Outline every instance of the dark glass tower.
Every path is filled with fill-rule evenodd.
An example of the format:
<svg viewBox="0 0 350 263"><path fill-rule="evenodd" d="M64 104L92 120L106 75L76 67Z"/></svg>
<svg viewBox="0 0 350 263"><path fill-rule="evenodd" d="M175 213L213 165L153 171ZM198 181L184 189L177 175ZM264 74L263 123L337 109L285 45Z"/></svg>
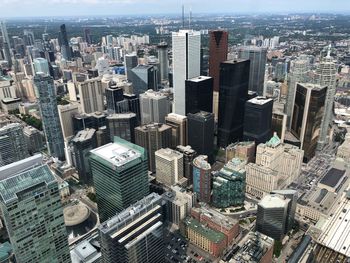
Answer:
<svg viewBox="0 0 350 263"><path fill-rule="evenodd" d="M198 154L203 155L207 155L209 163L213 162L214 138L214 115L213 113L201 111L194 114L190 113L187 115L188 121L188 142L191 146Z"/></svg>
<svg viewBox="0 0 350 263"><path fill-rule="evenodd" d="M72 53L69 45L66 28L65 24L63 24L60 26L59 37L59 44L61 48L61 52L64 59L69 60L73 59L72 58Z"/></svg>
<svg viewBox="0 0 350 263"><path fill-rule="evenodd" d="M107 111L110 113L115 113L119 112L118 109L118 102L122 101L124 99L123 94L123 90L115 85L114 85L105 89L106 100L107 104Z"/></svg>
<svg viewBox="0 0 350 263"><path fill-rule="evenodd" d="M185 110L186 115L189 113L196 113L200 111L212 112L213 96L213 78L205 76L200 76L185 81L185 99L186 97L185 105L186 109Z"/></svg>
<svg viewBox="0 0 350 263"><path fill-rule="evenodd" d="M250 67L250 60L234 60L232 61L228 61L221 63L220 70L219 110L218 121L218 147L225 147L229 144L238 140L241 140L243 136L243 132L244 114L245 104L248 99L249 73Z"/></svg>
<svg viewBox="0 0 350 263"><path fill-rule="evenodd" d="M256 145L260 143L264 143L270 139L271 137L272 110L273 106L273 100L268 98L262 97L257 97L247 101L245 107L244 130L244 140L251 141L255 141Z"/></svg>

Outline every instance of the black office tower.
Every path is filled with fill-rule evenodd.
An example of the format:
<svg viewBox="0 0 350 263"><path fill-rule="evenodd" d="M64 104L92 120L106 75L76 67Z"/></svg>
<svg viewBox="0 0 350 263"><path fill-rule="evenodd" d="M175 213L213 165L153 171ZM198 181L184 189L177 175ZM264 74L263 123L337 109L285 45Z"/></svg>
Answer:
<svg viewBox="0 0 350 263"><path fill-rule="evenodd" d="M243 139L244 112L245 104L248 99L249 73L250 67L250 60L233 60L231 61L227 61L220 64L219 102L218 127L218 138L217 142L219 147L225 147L231 143Z"/></svg>
<svg viewBox="0 0 350 263"><path fill-rule="evenodd" d="M63 58L67 60L71 60L72 58L72 53L69 45L66 28L65 24L62 24L60 27L59 36L58 41L59 39L59 44L61 48L61 53Z"/></svg>
<svg viewBox="0 0 350 263"><path fill-rule="evenodd" d="M210 163L214 161L213 155L214 145L214 113L201 111L194 114L190 113L187 115L188 121L188 143L198 154L203 155L207 155Z"/></svg>
<svg viewBox="0 0 350 263"><path fill-rule="evenodd" d="M118 111L119 106L118 103L119 102L124 100L123 94L123 90L115 85L113 85L105 89L106 100L107 104L107 112L110 113L116 113L121 111Z"/></svg>
<svg viewBox="0 0 350 263"><path fill-rule="evenodd" d="M265 97L258 97L260 96L254 98L247 101L245 105L244 130L243 136L245 141L255 141L256 145L267 142L271 137L272 112L273 106L273 100Z"/></svg>
<svg viewBox="0 0 350 263"><path fill-rule="evenodd" d="M213 78L205 76L200 76L185 81L185 111L186 115L189 113L196 113L200 111L212 112L213 96Z"/></svg>

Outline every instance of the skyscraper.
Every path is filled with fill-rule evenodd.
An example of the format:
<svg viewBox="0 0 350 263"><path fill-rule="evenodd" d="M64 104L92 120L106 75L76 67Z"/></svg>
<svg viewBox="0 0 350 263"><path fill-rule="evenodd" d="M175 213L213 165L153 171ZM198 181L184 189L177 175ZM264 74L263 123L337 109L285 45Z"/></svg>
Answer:
<svg viewBox="0 0 350 263"><path fill-rule="evenodd" d="M333 106L334 102L334 98L336 91L336 78L337 68L335 63L330 55L330 51L329 49L327 56L323 58L316 71L316 83L322 86L327 86L327 92L325 105L324 116L322 121L318 146L320 150L324 147L328 140L327 138L329 129L332 119Z"/></svg>
<svg viewBox="0 0 350 263"><path fill-rule="evenodd" d="M260 143L264 143L271 138L271 128L272 116L273 100L265 97L256 97L247 101L245 105L244 126L243 139L249 141L255 141L257 146Z"/></svg>
<svg viewBox="0 0 350 263"><path fill-rule="evenodd" d="M168 45L166 42L162 42L157 45L158 53L160 75L161 81L165 81L168 80L169 70L169 66L168 49Z"/></svg>
<svg viewBox="0 0 350 263"><path fill-rule="evenodd" d="M56 157L61 160L64 160L65 156L64 149L64 144L62 132L58 112L57 103L55 91L54 82L52 77L41 74L36 74L34 78L35 88L36 97L38 101L40 111L42 118L43 128L46 138L49 154L54 157Z"/></svg>
<svg viewBox="0 0 350 263"><path fill-rule="evenodd" d="M64 224L63 213L59 191L58 184L54 176L47 165L42 164L42 157L37 155L7 166L1 167L0 170L1 177L0 186L1 196L0 200L2 216L10 239L17 262L22 263L36 262L51 263L66 263L71 262L70 257L66 229Z"/></svg>
<svg viewBox="0 0 350 263"><path fill-rule="evenodd" d="M311 84L297 84L296 91L293 115L292 116L292 120L291 131L294 136L299 140L301 144L300 148L304 150L304 157L305 161L309 161L315 154L316 149L319 138L322 121L324 117L324 113L326 101L327 91L327 87Z"/></svg>
<svg viewBox="0 0 350 263"><path fill-rule="evenodd" d="M218 119L218 140L217 142L219 147L225 147L229 144L238 140L241 140L243 136L244 112L245 103L248 99L249 73L250 64L249 60L236 60L232 61L228 61L221 63L220 70L219 110Z"/></svg>
<svg viewBox="0 0 350 263"><path fill-rule="evenodd" d="M74 129L73 120L73 116L79 113L79 104L74 104L70 103L72 104L62 105L58 105L58 110L59 118L62 130L63 136L65 140L75 134Z"/></svg>
<svg viewBox="0 0 350 263"><path fill-rule="evenodd" d="M6 165L14 162L19 161L29 156L27 144L24 136L22 124L21 126L19 123L11 123L0 128L0 166Z"/></svg>
<svg viewBox="0 0 350 263"><path fill-rule="evenodd" d="M151 193L131 206L117 214L110 219L99 226L99 233L101 240L102 263L163 263L165 259L164 250L163 202L161 196L155 193Z"/></svg>
<svg viewBox="0 0 350 263"><path fill-rule="evenodd" d="M3 51L5 60L8 62L8 65L10 69L12 66L11 47L11 45L10 40L8 36L6 25L4 21L0 21L0 25L3 39Z"/></svg>
<svg viewBox="0 0 350 263"><path fill-rule="evenodd" d="M88 44L92 44L92 40L91 31L89 28L84 28L84 38L86 43Z"/></svg>
<svg viewBox="0 0 350 263"><path fill-rule="evenodd" d="M187 116L188 118L188 144L199 154L208 156L209 163L213 163L214 159L214 114L210 112L201 111L194 114L189 113Z"/></svg>
<svg viewBox="0 0 350 263"><path fill-rule="evenodd" d="M93 78L95 79L90 79L83 82L79 82L78 85L79 92L80 96L80 101L83 114L84 113L92 113L98 111L102 112L104 109L103 95L102 86L101 80L98 78Z"/></svg>
<svg viewBox="0 0 350 263"><path fill-rule="evenodd" d="M47 75L50 75L49 66L48 61L46 59L42 58L37 58L33 60L34 68L36 74L40 72L41 72Z"/></svg>
<svg viewBox="0 0 350 263"><path fill-rule="evenodd" d="M71 141L73 147L72 152L72 157L74 166L78 172L79 176L79 181L84 184L92 185L92 177L90 169L89 158L89 152L97 147L96 130L94 129L87 129L78 132Z"/></svg>
<svg viewBox="0 0 350 263"><path fill-rule="evenodd" d="M126 69L126 75L128 80L132 80L132 76L133 74L131 70L138 65L138 58L136 54L126 54L124 58L124 61Z"/></svg>
<svg viewBox="0 0 350 263"><path fill-rule="evenodd" d="M185 115L185 80L195 77L200 76L200 49L201 39L200 32L195 31L191 30L181 30L178 32L172 32L173 74L174 98L175 103L174 106L174 112L178 114Z"/></svg>
<svg viewBox="0 0 350 263"><path fill-rule="evenodd" d="M151 90L149 90L139 96L140 103L141 119L141 124L147 124L153 122L161 123L165 123L165 117L169 114L170 108L170 103L167 97L162 93Z"/></svg>
<svg viewBox="0 0 350 263"><path fill-rule="evenodd" d="M61 50L62 57L67 60L71 60L72 58L71 48L70 48L68 40L66 28L65 24L62 24L60 27L59 36L58 41L59 39L59 43Z"/></svg>
<svg viewBox="0 0 350 263"><path fill-rule="evenodd" d="M242 59L250 59L249 87L249 91L256 91L259 96L263 96L264 90L264 84L265 70L267 58L267 49L259 47L252 46L247 47L243 47L239 49L238 53L238 57Z"/></svg>
<svg viewBox="0 0 350 263"><path fill-rule="evenodd" d="M151 172L155 172L156 168L155 163L155 151L156 151L162 148L167 148L171 146L171 133L172 131L170 126L164 124L154 123L141 126L135 128L135 143L140 146L146 149L148 156L148 167Z"/></svg>
<svg viewBox="0 0 350 263"><path fill-rule="evenodd" d="M196 192L197 199L201 202L210 203L211 201L211 166L208 162L208 157L205 155L198 155L193 161L193 190L195 194Z"/></svg>
<svg viewBox="0 0 350 263"><path fill-rule="evenodd" d="M123 94L123 90L122 88L117 86L118 85L111 85L105 89L106 100L107 104L107 111L110 113L120 113L120 102L124 100Z"/></svg>
<svg viewBox="0 0 350 263"><path fill-rule="evenodd" d="M185 95L186 99L185 106L185 111L186 115L189 113L196 113L200 111L212 112L213 98L213 78L205 76L200 76L198 77L192 78L185 81Z"/></svg>
<svg viewBox="0 0 350 263"><path fill-rule="evenodd" d="M169 126L171 127L172 131L171 148L175 149L178 145L181 145L186 146L187 144L187 127L188 123L187 118L188 117L173 113L169 113L166 117L165 119L165 123Z"/></svg>
<svg viewBox="0 0 350 263"><path fill-rule="evenodd" d="M157 70L154 66L150 65L138 65L130 70L132 73L130 79L133 85L133 93L138 96L140 94L145 92L150 89L155 90L157 90Z"/></svg>
<svg viewBox="0 0 350 263"><path fill-rule="evenodd" d="M156 176L156 180L166 186L170 187L180 182L184 175L183 170L183 154L169 148L162 148L155 152Z"/></svg>
<svg viewBox="0 0 350 263"><path fill-rule="evenodd" d="M213 79L213 91L214 89L213 98L213 111L215 115L215 119L219 118L218 117L218 108L219 92L220 70L220 63L221 63L227 60L228 48L228 32L223 30L214 30L210 32L209 49L209 74Z"/></svg>
<svg viewBox="0 0 350 263"><path fill-rule="evenodd" d="M115 136L121 137L123 139L133 143L135 142L135 133L134 129L137 127L137 123L136 114L131 112L127 113L124 113L114 114L107 116L107 124L106 122L107 130L107 135L110 142L113 142Z"/></svg>
<svg viewBox="0 0 350 263"><path fill-rule="evenodd" d="M130 205L141 199L149 193L147 166L147 155L145 149L134 144L128 142L118 137L114 137L114 143L107 144L95 149L90 152L90 165L97 198L97 204L99 213L100 221L103 222L115 216L115 214L122 211Z"/></svg>
<svg viewBox="0 0 350 263"><path fill-rule="evenodd" d="M178 145L176 148L177 151L183 154L184 158L184 169L183 167L184 173L184 177L187 178L187 181L189 185L192 184L193 180L193 172L192 163L194 159L197 155L196 151L191 148L192 147L188 145L186 146Z"/></svg>

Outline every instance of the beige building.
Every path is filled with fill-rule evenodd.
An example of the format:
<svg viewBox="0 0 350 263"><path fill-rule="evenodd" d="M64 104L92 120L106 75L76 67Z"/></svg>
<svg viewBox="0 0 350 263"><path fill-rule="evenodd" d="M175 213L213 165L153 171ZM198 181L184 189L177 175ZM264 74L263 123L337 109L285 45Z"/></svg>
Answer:
<svg viewBox="0 0 350 263"><path fill-rule="evenodd" d="M79 105L78 103L72 104L73 103L66 105L58 105L58 110L59 116L62 132L64 139L66 139L74 135L73 119L72 118L73 115L79 113Z"/></svg>
<svg viewBox="0 0 350 263"><path fill-rule="evenodd" d="M184 177L183 166L183 154L177 151L173 150L169 148L163 148L155 151L156 173L156 180L166 186L170 187L175 184L176 184Z"/></svg>
<svg viewBox="0 0 350 263"><path fill-rule="evenodd" d="M344 161L348 164L350 164L350 134L348 133L345 138L345 140L338 148L337 153L337 157L340 158L344 159Z"/></svg>
<svg viewBox="0 0 350 263"><path fill-rule="evenodd" d="M77 83L79 92L82 111L84 113L92 113L98 111L102 112L104 110L104 106L103 93L101 81L99 78L94 78L80 83Z"/></svg>
<svg viewBox="0 0 350 263"><path fill-rule="evenodd" d="M188 121L186 116L181 115L173 113L169 113L165 118L165 123L171 127L172 129L172 143L171 147L175 149L178 145L181 145L186 146L187 144L187 125Z"/></svg>
<svg viewBox="0 0 350 263"><path fill-rule="evenodd" d="M32 77L28 77L28 78L22 80L22 96L27 100L30 102L35 102L36 100L36 98L34 88L34 82Z"/></svg>

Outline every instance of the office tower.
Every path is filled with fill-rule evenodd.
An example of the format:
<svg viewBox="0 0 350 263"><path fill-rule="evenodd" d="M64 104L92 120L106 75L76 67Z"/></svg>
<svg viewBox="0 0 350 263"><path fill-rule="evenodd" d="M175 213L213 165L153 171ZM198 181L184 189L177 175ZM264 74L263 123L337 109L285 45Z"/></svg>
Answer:
<svg viewBox="0 0 350 263"><path fill-rule="evenodd" d="M258 47L252 46L247 47L243 47L238 50L238 57L241 59L250 59L249 86L249 90L257 92L258 96L263 96L264 88L264 83L265 69L267 58L267 49L265 48Z"/></svg>
<svg viewBox="0 0 350 263"><path fill-rule="evenodd" d="M254 162L255 162L255 151L256 145L254 141L241 141L243 142L239 142L233 143L227 146L225 152L226 150L226 163L234 158L237 158L243 161L245 160L247 163Z"/></svg>
<svg viewBox="0 0 350 263"><path fill-rule="evenodd" d="M236 158L234 158L227 163L214 177L213 182L213 194L212 199L213 205L219 208L225 208L231 206L238 206L244 204L246 183L245 184L246 177L246 173L245 168L246 162Z"/></svg>
<svg viewBox="0 0 350 263"><path fill-rule="evenodd" d="M110 113L118 113L120 112L119 107L120 109L119 103L124 100L123 93L123 89L119 87L116 85L111 85L105 89L106 100L107 104L107 111Z"/></svg>
<svg viewBox="0 0 350 263"><path fill-rule="evenodd" d="M185 80L195 77L198 77L200 74L200 51L201 39L200 32L191 30L181 30L178 32L173 32L172 35L173 75L174 101L174 112L178 114L185 115Z"/></svg>
<svg viewBox="0 0 350 263"><path fill-rule="evenodd" d="M40 74L36 74L34 78L36 98L37 98L42 119L44 133L45 133L48 150L50 155L64 161L65 156L64 151L64 144L62 132L58 112L54 83L52 76L45 76Z"/></svg>
<svg viewBox="0 0 350 263"><path fill-rule="evenodd" d="M91 31L89 28L84 28L84 39L87 44L92 44L92 40Z"/></svg>
<svg viewBox="0 0 350 263"><path fill-rule="evenodd" d="M159 64L160 78L161 81L165 81L168 80L169 68L168 48L168 44L166 42L162 42L157 45L158 55Z"/></svg>
<svg viewBox="0 0 350 263"><path fill-rule="evenodd" d="M10 48L9 43L5 42L3 44L3 52L5 61L9 62L8 63L8 68L11 69L13 64L11 55L11 51Z"/></svg>
<svg viewBox="0 0 350 263"><path fill-rule="evenodd" d="M247 101L245 105L244 122L243 139L247 141L255 141L257 146L260 143L264 143L270 139L271 135L272 110L273 108L273 100L268 98L259 96Z"/></svg>
<svg viewBox="0 0 350 263"><path fill-rule="evenodd" d="M27 144L24 135L23 131L23 127L18 123L10 123L1 128L0 129L0 166L6 165L14 162L19 161L29 156Z"/></svg>
<svg viewBox="0 0 350 263"><path fill-rule="evenodd" d="M172 131L171 148L175 149L178 145L181 145L186 146L187 144L187 129L188 121L187 123L187 118L188 117L173 113L169 113L165 118L165 123L169 126L171 127Z"/></svg>
<svg viewBox="0 0 350 263"><path fill-rule="evenodd" d="M46 164L42 164L42 157L39 155L25 159L8 166L0 167L0 173L2 176L0 183L0 187L2 195L0 201L3 218L17 262L22 263L36 262L51 263L66 263L71 262L70 257L66 229L64 223L63 213L59 191L59 187L56 179Z"/></svg>
<svg viewBox="0 0 350 263"><path fill-rule="evenodd" d="M135 128L135 144L136 144L146 149L148 156L148 167L151 172L156 172L155 159L155 152L162 148L167 148L171 146L171 133L172 131L170 126L164 124L154 123L141 126Z"/></svg>
<svg viewBox="0 0 350 263"><path fill-rule="evenodd" d="M67 105L58 105L58 110L59 118L62 130L62 132L64 139L66 139L74 135L75 134L74 130L73 121L73 116L79 113L79 104L69 104Z"/></svg>
<svg viewBox="0 0 350 263"><path fill-rule="evenodd" d="M276 240L282 240L284 236L285 232L286 223L288 222L288 207L290 200L282 198L277 195L266 195L258 204L256 226L256 230Z"/></svg>
<svg viewBox="0 0 350 263"><path fill-rule="evenodd" d="M114 216L107 221L100 225L98 229L101 242L102 263L163 263L165 259L164 250L163 202L161 196L155 193L151 193L137 202Z"/></svg>
<svg viewBox="0 0 350 263"><path fill-rule="evenodd" d="M65 23L60 26L59 36L58 41L59 39L59 43L61 50L62 57L66 60L69 60L69 62L72 58L71 49L69 45L66 29Z"/></svg>
<svg viewBox="0 0 350 263"><path fill-rule="evenodd" d="M189 185L192 184L193 180L193 169L192 164L194 159L197 155L196 151L191 148L192 147L188 145L186 146L178 145L176 148L177 151L183 154L184 158L184 163L183 161L184 166L183 171L184 169L184 177L187 178L187 181Z"/></svg>
<svg viewBox="0 0 350 263"><path fill-rule="evenodd" d="M44 137L42 133L38 130L33 127L29 126L27 126L23 128L23 132L28 149L29 153L32 154L36 153L43 149L44 145Z"/></svg>
<svg viewBox="0 0 350 263"><path fill-rule="evenodd" d="M139 96L140 103L141 119L141 123L143 124L147 124L153 122L161 123L165 123L165 117L169 114L170 108L170 103L167 97L163 93L154 91L153 90L149 90Z"/></svg>
<svg viewBox="0 0 350 263"><path fill-rule="evenodd" d="M2 33L3 41L3 42L8 43L9 46L10 44L10 40L7 32L7 28L5 23L4 21L0 21L1 33Z"/></svg>
<svg viewBox="0 0 350 263"><path fill-rule="evenodd" d="M138 58L136 54L126 54L124 58L125 65L126 69L126 74L127 80L131 80L133 74L131 70L138 65Z"/></svg>
<svg viewBox="0 0 350 263"><path fill-rule="evenodd" d="M189 113L187 116L188 120L188 144L199 154L208 156L208 161L213 164L214 158L214 113L201 111L194 114Z"/></svg>
<svg viewBox="0 0 350 263"><path fill-rule="evenodd" d="M327 57L323 58L321 62L318 66L316 72L316 83L322 86L327 86L327 92L324 112L324 116L322 121L319 139L318 145L319 149L322 149L328 141L328 134L329 128L332 122L332 116L333 110L334 98L336 91L336 81L337 67L330 55L330 49L327 55Z"/></svg>
<svg viewBox="0 0 350 263"><path fill-rule="evenodd" d="M320 131L324 114L327 92L328 87L310 84L301 84L297 83L294 107L292 118L291 131L294 136L299 140L301 144L300 148L304 150L304 157L305 161L309 161L315 154L317 143L319 139Z"/></svg>
<svg viewBox="0 0 350 263"><path fill-rule="evenodd" d="M139 98L134 94L123 94L124 98L127 102L129 111L130 111L136 114L136 116L139 123L141 119L140 107Z"/></svg>
<svg viewBox="0 0 350 263"><path fill-rule="evenodd" d="M228 32L221 30L214 30L210 32L209 49L209 76L213 78L213 111L215 115L215 119L219 118L218 117L218 108L219 92L220 70L220 64L227 60L228 48Z"/></svg>
<svg viewBox="0 0 350 263"><path fill-rule="evenodd" d="M108 73L109 69L109 61L108 59L104 57L101 57L97 59L96 64L96 68L98 72L98 76L103 76L103 75Z"/></svg>
<svg viewBox="0 0 350 263"><path fill-rule="evenodd" d="M46 59L42 58L35 58L33 62L34 66L34 70L37 75L40 72L44 73L46 75L50 75L49 66L48 61Z"/></svg>
<svg viewBox="0 0 350 263"><path fill-rule="evenodd" d="M189 113L196 113L200 111L212 112L213 98L213 78L205 76L200 76L189 79L185 81L185 99L186 97L185 106L185 111L186 115Z"/></svg>
<svg viewBox="0 0 350 263"><path fill-rule="evenodd" d="M155 90L157 89L157 71L154 66L148 65L138 65L130 70L132 73L130 79L133 85L133 91L135 95L140 95L140 94L145 92L150 89Z"/></svg>
<svg viewBox="0 0 350 263"><path fill-rule="evenodd" d="M133 143L135 142L135 131L134 131L137 126L137 122L136 115L135 113L128 112L130 113L124 113L114 114L107 116L107 125L106 123L108 140L111 142L113 142L115 136L117 136L123 139Z"/></svg>
<svg viewBox="0 0 350 263"><path fill-rule="evenodd" d="M156 151L155 154L156 176L156 180L160 183L168 187L170 187L180 182L183 178L183 154L171 149L167 148L163 148Z"/></svg>
<svg viewBox="0 0 350 263"><path fill-rule="evenodd" d="M289 129L292 121L291 117L293 114L296 90L296 84L299 83L305 83L308 81L308 77L309 65L308 61L304 59L299 59L291 62L291 66L287 81L288 83L288 87L287 100L285 106L285 112L287 115L287 123Z"/></svg>
<svg viewBox="0 0 350 263"><path fill-rule="evenodd" d="M92 185L92 177L90 169L89 158L89 152L97 147L96 130L94 129L87 129L78 132L71 141L72 147L72 158L74 166L78 172L79 176L79 181L84 184Z"/></svg>
<svg viewBox="0 0 350 263"><path fill-rule="evenodd" d="M282 142L284 142L285 135L287 126L287 115L281 112L277 111L276 111L272 113L272 118L271 129L272 133L276 132L279 137L280 137Z"/></svg>
<svg viewBox="0 0 350 263"><path fill-rule="evenodd" d="M78 85L79 92L80 96L80 101L83 113L90 113L98 111L102 112L104 109L103 95L101 79L95 78L94 79L90 79L83 82L79 82Z"/></svg>
<svg viewBox="0 0 350 263"><path fill-rule="evenodd" d="M219 108L218 117L218 147L225 147L230 143L243 139L244 110L245 104L248 98L249 74L250 63L249 60L236 60L232 61L228 61L221 63L220 70Z"/></svg>
<svg viewBox="0 0 350 263"><path fill-rule="evenodd" d="M197 199L201 202L210 203L211 201L211 166L208 162L208 157L205 155L198 155L193 161L193 190L195 194L196 192Z"/></svg>
<svg viewBox="0 0 350 263"><path fill-rule="evenodd" d="M113 142L90 151L90 166L96 193L100 221L103 222L114 216L130 205L141 199L149 193L147 165L147 155L145 149L122 139L116 136Z"/></svg>

